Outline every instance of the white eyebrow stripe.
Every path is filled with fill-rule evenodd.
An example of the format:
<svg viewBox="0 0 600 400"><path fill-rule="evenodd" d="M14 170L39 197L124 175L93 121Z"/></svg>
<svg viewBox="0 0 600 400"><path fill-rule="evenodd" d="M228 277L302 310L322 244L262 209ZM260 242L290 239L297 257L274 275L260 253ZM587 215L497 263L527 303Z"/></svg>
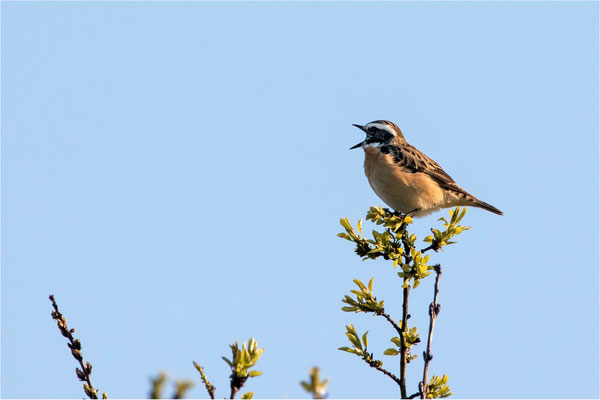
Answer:
<svg viewBox="0 0 600 400"><path fill-rule="evenodd" d="M387 124L377 123L372 123L367 125L367 128L374 127L380 130L383 130L395 136L395 134L394 130L390 128Z"/></svg>

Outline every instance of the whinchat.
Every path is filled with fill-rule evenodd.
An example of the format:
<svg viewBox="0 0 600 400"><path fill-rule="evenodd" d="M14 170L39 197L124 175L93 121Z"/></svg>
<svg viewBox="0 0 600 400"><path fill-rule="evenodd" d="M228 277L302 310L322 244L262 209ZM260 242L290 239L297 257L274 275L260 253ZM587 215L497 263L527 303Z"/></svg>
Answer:
<svg viewBox="0 0 600 400"><path fill-rule="evenodd" d="M435 162L406 141L400 129L393 122L382 120L376 120L363 126L356 124L352 124L366 133L366 139L350 149L362 147L365 153L364 170L370 185L376 194L389 206L396 211L416 217L421 217L443 208L458 206L471 206L478 207L499 215L504 214L493 206L478 199L457 185L453 179Z"/></svg>

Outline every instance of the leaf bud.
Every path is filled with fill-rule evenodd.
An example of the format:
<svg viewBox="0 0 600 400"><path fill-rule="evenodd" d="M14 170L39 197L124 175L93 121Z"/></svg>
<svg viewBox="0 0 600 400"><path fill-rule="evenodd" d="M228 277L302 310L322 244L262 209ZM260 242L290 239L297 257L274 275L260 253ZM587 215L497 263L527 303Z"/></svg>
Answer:
<svg viewBox="0 0 600 400"><path fill-rule="evenodd" d="M79 380L81 381L85 381L86 379L86 377L84 373L78 368L76 368L76 374Z"/></svg>
<svg viewBox="0 0 600 400"><path fill-rule="evenodd" d="M72 348L71 352L74 358L78 361L82 361L82 356L79 350L73 349Z"/></svg>

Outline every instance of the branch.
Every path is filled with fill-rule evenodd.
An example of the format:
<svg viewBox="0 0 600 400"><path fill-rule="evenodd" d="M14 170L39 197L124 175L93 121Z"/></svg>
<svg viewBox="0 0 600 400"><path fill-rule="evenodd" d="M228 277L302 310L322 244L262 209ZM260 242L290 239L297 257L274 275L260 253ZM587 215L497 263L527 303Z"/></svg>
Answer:
<svg viewBox="0 0 600 400"><path fill-rule="evenodd" d="M422 255L423 254L430 250L435 250L437 253L438 249L438 246L433 244L432 244L429 246L424 248L420 251Z"/></svg>
<svg viewBox="0 0 600 400"><path fill-rule="evenodd" d="M194 386L194 382L193 381L185 380L177 380L179 381L175 381L175 391L172 397L172 399L184 399L185 397L187 392Z"/></svg>
<svg viewBox="0 0 600 400"><path fill-rule="evenodd" d="M392 373L388 371L379 365L375 363L368 363L370 366L374 368L383 373L392 379L399 385L401 385L401 380L396 376Z"/></svg>
<svg viewBox="0 0 600 400"><path fill-rule="evenodd" d="M151 388L149 395L149 399L161 399L164 386L167 381L167 377L166 372L160 371L156 378L150 378Z"/></svg>
<svg viewBox="0 0 600 400"><path fill-rule="evenodd" d="M403 289L402 322L400 340L401 345L400 350L400 383L401 399L407 399L406 384L406 370L408 359L408 348L406 345L404 335L407 329L407 324L409 316L408 313L408 299L410 292L410 287L406 285ZM407 232L404 229L402 236L402 240L404 248L404 253L410 254L410 245Z"/></svg>
<svg viewBox="0 0 600 400"><path fill-rule="evenodd" d="M423 352L424 362L423 380L420 385L421 398L426 400L428 393L428 370L429 364L433 357L431 351L431 347L435 323L438 314L439 314L441 307L438 303L439 286L439 282L442 272L440 264L437 264L433 266L436 273L436 278L434 288L434 297L432 302L429 307L429 312L430 320L427 347L426 351Z"/></svg>
<svg viewBox="0 0 600 400"><path fill-rule="evenodd" d="M248 377L249 376L245 376L241 377L234 374L232 374L230 383L231 390L230 399L234 399L238 391L242 388L246 381Z"/></svg>
<svg viewBox="0 0 600 400"><path fill-rule="evenodd" d="M62 335L68 339L68 346L71 350L71 354L78 362L81 368L82 369L76 368L76 374L79 380L85 382L83 386L85 394L91 399L97 399L98 390L93 387L91 380L92 365L88 362L84 364L81 352L81 342L73 337L74 329L69 329L65 318L60 312L54 297L54 295L50 295L49 298L52 304L54 310L51 314L52 318L57 322L57 325ZM103 393L103 398L107 398L106 393Z"/></svg>
<svg viewBox="0 0 600 400"><path fill-rule="evenodd" d="M193 364L197 371L200 373L202 381L211 399L215 399L215 392L216 388L213 386L211 382L209 382L204 372L204 368L194 361L193 360Z"/></svg>
<svg viewBox="0 0 600 400"><path fill-rule="evenodd" d="M325 379L321 382L320 375L320 368L315 366L315 367L310 368L309 377L308 381L301 381L300 384L302 388L310 394L311 394L313 399L327 399L327 386L329 382L329 379Z"/></svg>
<svg viewBox="0 0 600 400"><path fill-rule="evenodd" d="M408 300L410 289L407 285L407 287L403 288L403 304L402 308L403 310L402 325L400 335L400 341L401 345L400 350L401 355L400 366L400 382L401 398L403 399L407 398L406 385L406 370L408 355L408 348L405 342L404 334L406 330L408 318Z"/></svg>
<svg viewBox="0 0 600 400"><path fill-rule="evenodd" d="M377 312L374 314L383 316L394 328L396 331L400 336L401 339L403 331L399 325L387 314L385 313L383 309L379 312Z"/></svg>
<svg viewBox="0 0 600 400"><path fill-rule="evenodd" d="M264 350L264 348L258 348L256 340L254 338L250 338L246 346L246 342L242 343L242 348L240 349L237 341L232 345L230 345L232 353L232 358L230 361L227 357L222 357L225 362L230 366L232 372L230 376L230 386L231 390L230 399L234 399L237 393L244 385L248 378L259 376L263 373L255 370L249 371L256 364ZM250 395L250 393L246 393L246 395Z"/></svg>

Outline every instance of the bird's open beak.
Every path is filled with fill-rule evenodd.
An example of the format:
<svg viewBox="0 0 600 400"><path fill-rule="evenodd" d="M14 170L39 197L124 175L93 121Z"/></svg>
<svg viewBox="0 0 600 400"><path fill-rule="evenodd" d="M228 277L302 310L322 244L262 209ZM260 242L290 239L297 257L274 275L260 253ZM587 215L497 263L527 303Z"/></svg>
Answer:
<svg viewBox="0 0 600 400"><path fill-rule="evenodd" d="M353 146L349 149L355 149L362 146L365 142L366 140L364 141L359 143L354 146ZM351 124L354 126L364 131L364 127L360 125L356 124Z"/></svg>

